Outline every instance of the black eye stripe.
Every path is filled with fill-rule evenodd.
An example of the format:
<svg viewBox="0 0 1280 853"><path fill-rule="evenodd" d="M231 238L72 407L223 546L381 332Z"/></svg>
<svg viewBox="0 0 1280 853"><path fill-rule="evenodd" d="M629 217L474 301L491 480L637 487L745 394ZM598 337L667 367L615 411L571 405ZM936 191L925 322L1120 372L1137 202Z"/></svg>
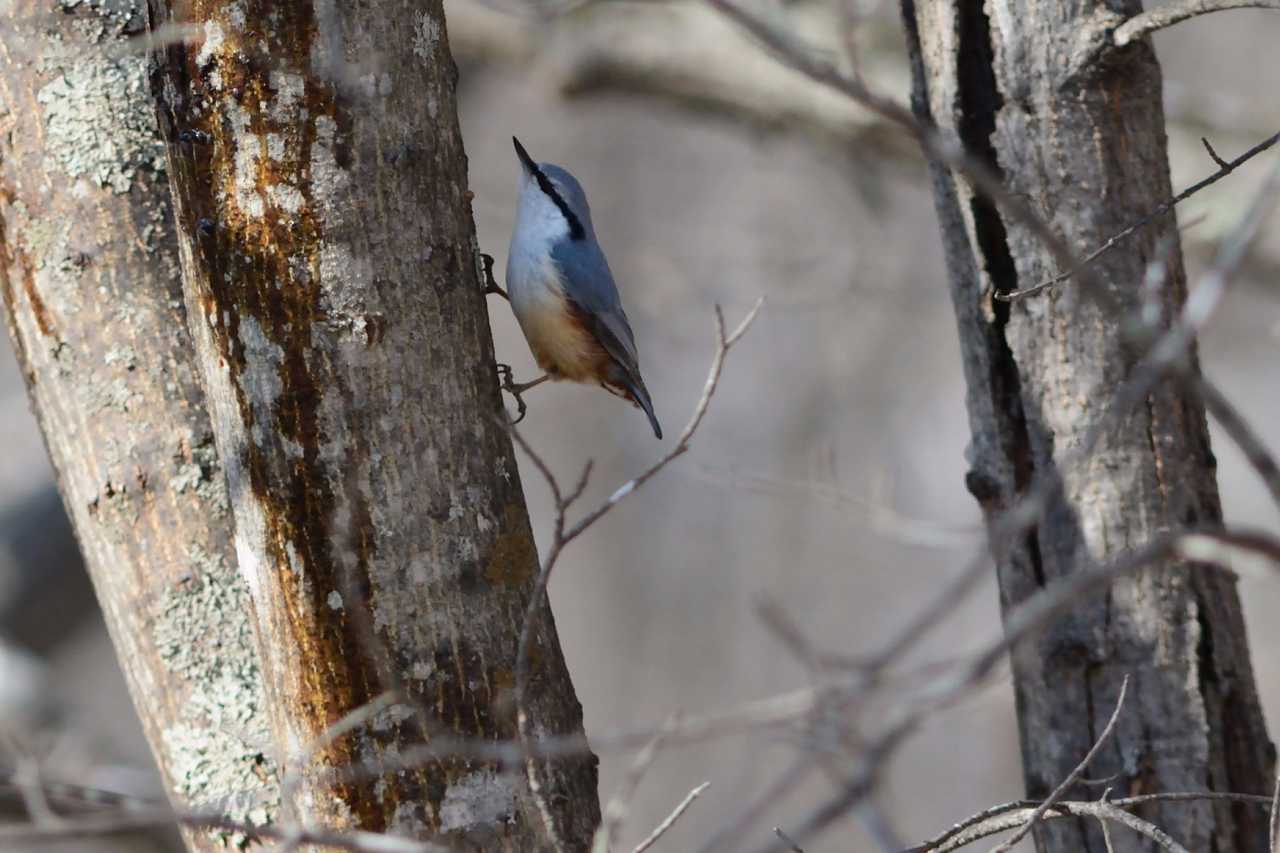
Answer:
<svg viewBox="0 0 1280 853"><path fill-rule="evenodd" d="M585 232L581 222L556 189L550 180L538 167L534 166L533 173L541 191L549 197L557 207L564 217L569 227L570 239L575 240L582 240L585 236Z"/></svg>

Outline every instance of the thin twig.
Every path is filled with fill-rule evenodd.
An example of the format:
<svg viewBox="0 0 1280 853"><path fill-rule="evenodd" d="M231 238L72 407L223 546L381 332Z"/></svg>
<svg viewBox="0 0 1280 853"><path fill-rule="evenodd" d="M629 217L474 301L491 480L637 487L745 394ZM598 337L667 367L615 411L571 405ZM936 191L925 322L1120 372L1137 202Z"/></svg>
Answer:
<svg viewBox="0 0 1280 853"><path fill-rule="evenodd" d="M1020 841L1027 836L1055 803L1059 801L1084 773L1113 732L1123 708L1130 677L1126 675L1122 682L1115 708L1108 722L1083 759L1034 811L1026 824L993 850L992 853L1007 853Z"/></svg>
<svg viewBox="0 0 1280 853"><path fill-rule="evenodd" d="M898 835L887 816L873 798L869 798L859 809L857 815L861 820L866 831L885 853L896 853L901 850L903 845Z"/></svg>
<svg viewBox="0 0 1280 853"><path fill-rule="evenodd" d="M804 853L802 848L782 830L780 826L774 826L773 831L780 841L787 845L787 849L792 853Z"/></svg>
<svg viewBox="0 0 1280 853"><path fill-rule="evenodd" d="M609 853L617 842L621 832L622 826L630 811L630 805L646 773L656 758L665 738L666 733L678 723L678 716L673 716L663 728L635 757L627 775L606 807L601 824L593 838L592 853Z"/></svg>
<svg viewBox="0 0 1280 853"><path fill-rule="evenodd" d="M1098 820L1103 837L1106 853L1115 853L1113 844L1110 833L1110 825L1108 821L1104 820ZM1112 788L1106 788L1099 799L1104 803L1108 802Z"/></svg>
<svg viewBox="0 0 1280 853"><path fill-rule="evenodd" d="M633 853L642 853L658 841L679 819L692 804L709 786L711 782L707 781L692 789L670 814L650 835L634 848Z"/></svg>
<svg viewBox="0 0 1280 853"><path fill-rule="evenodd" d="M741 809L735 817L727 822L698 849L697 853L711 853L724 848L739 849L738 841L766 810L773 807L788 793L794 790L809 773L816 769L810 755L802 754L790 767Z"/></svg>
<svg viewBox="0 0 1280 853"><path fill-rule="evenodd" d="M1178 204L1229 175L1245 163L1280 142L1280 132L1272 136L1249 149L1234 160L1223 162L1206 140L1202 140L1219 166L1217 171L1186 189L1111 237L1099 247L1090 253L1077 265L1067 267L1064 271L1031 287L1020 290L997 294L995 298L1002 301L1016 301L1039 293L1072 277L1138 230L1175 208Z"/></svg>
<svg viewBox="0 0 1280 853"><path fill-rule="evenodd" d="M1278 773L1274 791L1270 806L1271 810L1269 824L1270 853L1280 853L1280 773Z"/></svg>
<svg viewBox="0 0 1280 853"><path fill-rule="evenodd" d="M33 823L46 826L60 824L63 819L53 810L45 793L38 761L29 755L22 754L17 757L15 769L12 775L12 782L19 792L25 808Z"/></svg>
<svg viewBox="0 0 1280 853"><path fill-rule="evenodd" d="M1207 13L1244 8L1280 9L1280 0L1183 0L1171 4L1154 8L1131 17L1115 29L1111 40L1118 47L1123 47L1154 32Z"/></svg>
<svg viewBox="0 0 1280 853"><path fill-rule="evenodd" d="M296 766L290 767L282 780L280 796L282 802L288 803L303 779L303 773L317 754L340 737L360 727L387 708L402 698L396 690L383 693L366 703L347 713L332 725L328 727L307 746Z"/></svg>

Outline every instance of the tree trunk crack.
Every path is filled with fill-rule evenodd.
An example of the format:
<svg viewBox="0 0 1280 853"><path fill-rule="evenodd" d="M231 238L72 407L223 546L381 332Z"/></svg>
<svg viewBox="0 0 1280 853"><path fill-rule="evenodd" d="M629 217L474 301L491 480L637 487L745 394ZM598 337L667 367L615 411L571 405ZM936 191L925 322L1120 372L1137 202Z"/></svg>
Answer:
<svg viewBox="0 0 1280 853"><path fill-rule="evenodd" d="M959 6L958 94L959 106L958 131L966 150L985 162L998 175L1002 175L992 138L1003 99L995 76L989 19L980 0L967 0ZM1013 461L1015 495L1021 495L1033 480L1035 466L1031 440L1025 416L1018 364L1005 334L1012 312L1012 304L992 299L991 320L988 327L987 344L990 351L990 382L996 405L1006 424L1001 432L1007 458ZM995 294L1018 290L1018 273L1009 247L1006 226L994 202L975 193L970 201L976 247ZM1038 584L1043 587L1046 582L1036 530L1029 531L1024 542Z"/></svg>

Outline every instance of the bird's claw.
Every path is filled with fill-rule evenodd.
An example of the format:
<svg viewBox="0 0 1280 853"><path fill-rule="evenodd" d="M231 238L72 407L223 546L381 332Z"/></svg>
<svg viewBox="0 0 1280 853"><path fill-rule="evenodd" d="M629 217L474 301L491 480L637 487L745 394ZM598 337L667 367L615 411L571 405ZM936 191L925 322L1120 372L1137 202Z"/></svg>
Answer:
<svg viewBox="0 0 1280 853"><path fill-rule="evenodd" d="M509 301L509 297L505 290L497 285L493 272L494 262L494 258L490 255L486 253L481 253L480 257L482 261L483 271L485 279L485 295L496 294L501 296ZM511 369L508 366L508 375Z"/></svg>
<svg viewBox="0 0 1280 853"><path fill-rule="evenodd" d="M511 425L519 424L527 414L527 406L523 399L522 394L526 388L515 383L511 366L506 364L498 364L497 367L500 380L500 388L513 396L517 405L517 415ZM491 257L488 264L492 264Z"/></svg>

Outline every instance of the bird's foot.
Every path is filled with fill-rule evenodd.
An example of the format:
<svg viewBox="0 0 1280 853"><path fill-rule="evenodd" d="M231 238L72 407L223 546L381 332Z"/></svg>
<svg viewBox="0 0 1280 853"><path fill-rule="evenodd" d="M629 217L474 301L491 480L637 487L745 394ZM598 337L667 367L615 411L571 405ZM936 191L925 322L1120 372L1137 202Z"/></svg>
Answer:
<svg viewBox="0 0 1280 853"><path fill-rule="evenodd" d="M497 285L493 272L494 260L492 256L485 253L481 253L481 257L485 279L485 295L496 294L501 296L509 301L510 298L506 291ZM508 366L508 374L511 369Z"/></svg>
<svg viewBox="0 0 1280 853"><path fill-rule="evenodd" d="M505 364L497 364L500 381L500 388L513 396L517 405L517 417L512 421L513 425L522 422L527 412L527 406L523 399L523 393L548 380L550 376L546 375L534 380L524 383L514 383L512 367Z"/></svg>

